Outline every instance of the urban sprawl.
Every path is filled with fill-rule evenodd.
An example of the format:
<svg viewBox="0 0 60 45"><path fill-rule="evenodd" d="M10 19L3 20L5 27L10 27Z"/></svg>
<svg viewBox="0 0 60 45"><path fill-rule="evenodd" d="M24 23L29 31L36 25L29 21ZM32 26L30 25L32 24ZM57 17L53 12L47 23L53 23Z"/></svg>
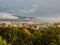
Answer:
<svg viewBox="0 0 60 45"><path fill-rule="evenodd" d="M4 22L0 22L0 27L4 26L5 27L18 27L22 28L23 27L30 28L35 30L39 29L48 28L50 26L56 26L60 27L60 23L54 23L42 22L37 22L33 21L21 22L16 22L12 21L14 22L6 21L2 21Z"/></svg>

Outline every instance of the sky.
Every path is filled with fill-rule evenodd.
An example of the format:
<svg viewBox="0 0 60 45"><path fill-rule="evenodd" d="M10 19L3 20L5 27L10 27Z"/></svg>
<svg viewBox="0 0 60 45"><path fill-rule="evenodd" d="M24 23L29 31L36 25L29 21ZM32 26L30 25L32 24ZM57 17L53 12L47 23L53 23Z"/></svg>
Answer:
<svg viewBox="0 0 60 45"><path fill-rule="evenodd" d="M15 17L14 20L16 17L12 15L26 16L29 17L33 17L46 18L60 18L60 0L0 0L0 18L2 18L6 15L7 18L7 15L14 17ZM3 17L2 15L3 13Z"/></svg>

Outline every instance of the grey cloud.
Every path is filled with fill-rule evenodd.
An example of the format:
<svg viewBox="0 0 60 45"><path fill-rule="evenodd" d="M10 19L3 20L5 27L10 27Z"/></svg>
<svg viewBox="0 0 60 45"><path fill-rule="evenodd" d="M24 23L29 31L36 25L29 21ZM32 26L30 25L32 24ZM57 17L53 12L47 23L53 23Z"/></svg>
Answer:
<svg viewBox="0 0 60 45"><path fill-rule="evenodd" d="M9 9L12 9L13 11L10 11L14 13L15 12L17 15L19 14L19 15L23 15L23 16L35 16L35 17L60 17L60 0L0 0L0 7L9 8ZM31 5L36 4L38 5L38 8L31 8ZM19 9L19 11L17 12L16 9ZM26 13L29 13L29 14L26 14ZM8 11L9 12L9 10ZM37 6L36 7L37 7ZM15 11L14 11L15 10ZM24 12L24 13L23 12ZM35 12L35 13L34 13Z"/></svg>
<svg viewBox="0 0 60 45"><path fill-rule="evenodd" d="M25 9L18 9L17 12L28 13L35 13L38 8L39 7L35 4L33 4L31 9L23 10Z"/></svg>

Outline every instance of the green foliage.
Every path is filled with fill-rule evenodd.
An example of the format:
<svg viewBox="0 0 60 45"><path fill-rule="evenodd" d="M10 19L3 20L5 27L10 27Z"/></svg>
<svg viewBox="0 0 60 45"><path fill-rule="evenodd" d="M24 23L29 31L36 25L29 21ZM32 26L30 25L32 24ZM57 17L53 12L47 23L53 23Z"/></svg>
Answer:
<svg viewBox="0 0 60 45"><path fill-rule="evenodd" d="M7 42L4 38L3 40L1 35L0 38L0 45L7 45Z"/></svg>
<svg viewBox="0 0 60 45"><path fill-rule="evenodd" d="M0 27L0 45L60 45L60 27L54 26L50 26L50 27L42 29L43 30L34 30L28 29L25 27L26 28L22 27L24 28L14 27Z"/></svg>

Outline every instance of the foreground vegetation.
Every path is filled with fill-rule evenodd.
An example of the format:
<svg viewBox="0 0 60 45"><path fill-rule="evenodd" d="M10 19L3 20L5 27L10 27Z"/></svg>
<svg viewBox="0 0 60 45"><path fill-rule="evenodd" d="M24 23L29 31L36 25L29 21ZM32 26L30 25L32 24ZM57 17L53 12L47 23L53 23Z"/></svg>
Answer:
<svg viewBox="0 0 60 45"><path fill-rule="evenodd" d="M41 30L39 29L40 30L35 30L24 28L26 27L21 28L15 27L0 27L0 45L60 45L60 28L56 26L51 27L45 28Z"/></svg>

